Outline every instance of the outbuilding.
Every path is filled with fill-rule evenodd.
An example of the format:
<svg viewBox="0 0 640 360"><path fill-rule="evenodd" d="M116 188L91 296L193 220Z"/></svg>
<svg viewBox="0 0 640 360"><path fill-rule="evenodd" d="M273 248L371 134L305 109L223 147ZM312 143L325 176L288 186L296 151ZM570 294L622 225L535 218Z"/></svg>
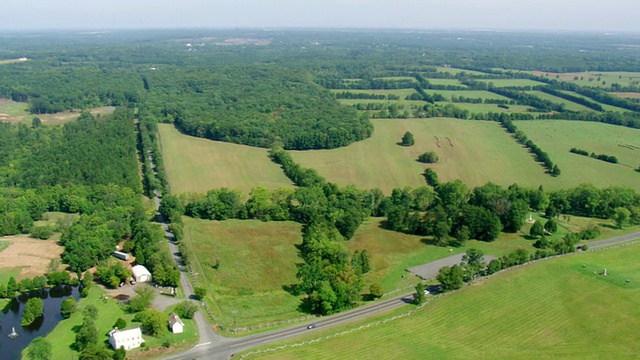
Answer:
<svg viewBox="0 0 640 360"><path fill-rule="evenodd" d="M178 315L174 313L171 313L169 317L169 327L173 333L182 333L184 329L184 323L183 323Z"/></svg>
<svg viewBox="0 0 640 360"><path fill-rule="evenodd" d="M152 278L151 274L146 267L145 267L141 265L137 265L132 268L132 275L136 282L150 282Z"/></svg>

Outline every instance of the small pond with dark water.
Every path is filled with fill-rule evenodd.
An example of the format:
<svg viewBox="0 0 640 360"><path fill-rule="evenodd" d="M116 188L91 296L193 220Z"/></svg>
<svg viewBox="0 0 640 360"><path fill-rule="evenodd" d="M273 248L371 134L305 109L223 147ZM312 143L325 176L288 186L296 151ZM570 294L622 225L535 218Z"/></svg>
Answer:
<svg viewBox="0 0 640 360"><path fill-rule="evenodd" d="M31 292L15 298L7 304L0 314L0 359L5 359L9 360L20 359L22 350L27 347L32 340L39 336L45 337L62 319L60 312L61 302L72 295L77 301L79 298L79 287L59 286L54 288ZM41 297L44 307L44 312L43 316L37 319L31 324L25 327L21 326L22 315L26 301L32 297ZM12 331L13 327L18 336L14 338L9 337Z"/></svg>

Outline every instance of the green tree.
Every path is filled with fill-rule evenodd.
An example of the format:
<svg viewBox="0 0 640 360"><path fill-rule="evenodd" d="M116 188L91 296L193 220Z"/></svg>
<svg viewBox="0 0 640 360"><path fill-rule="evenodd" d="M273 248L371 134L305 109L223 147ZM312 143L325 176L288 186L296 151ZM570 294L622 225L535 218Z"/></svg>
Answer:
<svg viewBox="0 0 640 360"><path fill-rule="evenodd" d="M30 298L26 303L22 318L21 325L24 326L31 324L34 320L43 315L44 309L44 304L40 298Z"/></svg>
<svg viewBox="0 0 640 360"><path fill-rule="evenodd" d="M426 163L435 163L439 160L438 156L435 152L431 151L430 152L426 152L419 155L418 160L419 162Z"/></svg>
<svg viewBox="0 0 640 360"><path fill-rule="evenodd" d="M89 346L94 344L98 344L98 334L96 326L94 320L90 318L85 318L76 335L75 341L73 345L74 349L80 352L84 350Z"/></svg>
<svg viewBox="0 0 640 360"><path fill-rule="evenodd" d="M47 360L51 359L52 355L52 345L47 340L41 337L34 338L27 349L27 358L31 360Z"/></svg>
<svg viewBox="0 0 640 360"><path fill-rule="evenodd" d="M379 283L374 283L370 285L369 291L372 298L375 299L382 297L384 295L384 291L382 287Z"/></svg>
<svg viewBox="0 0 640 360"><path fill-rule="evenodd" d="M10 298L12 298L18 290L19 288L18 284L13 276L12 276L8 279L6 290L7 288L7 296Z"/></svg>
<svg viewBox="0 0 640 360"><path fill-rule="evenodd" d="M166 333L167 329L167 317L161 312L155 309L147 309L142 312L137 314L135 318L141 322L141 328L144 333L156 337L158 337Z"/></svg>
<svg viewBox="0 0 640 360"><path fill-rule="evenodd" d="M440 269L439 273L436 278L440 283L443 291L448 291L460 289L464 283L464 271L459 265L455 265L451 267L446 266Z"/></svg>
<svg viewBox="0 0 640 360"><path fill-rule="evenodd" d="M193 318L195 313L198 309L198 306L192 301L181 301L175 308L175 313L182 318L188 319L192 319Z"/></svg>
<svg viewBox="0 0 640 360"><path fill-rule="evenodd" d="M403 136L402 138L401 145L404 146L412 146L415 144L415 140L413 135L411 132L407 131Z"/></svg>
<svg viewBox="0 0 640 360"><path fill-rule="evenodd" d="M551 218L546 222L544 226L544 230L545 230L552 234L556 232L558 228L557 221L554 219L556 218Z"/></svg>
<svg viewBox="0 0 640 360"><path fill-rule="evenodd" d="M471 248L466 251L465 255L463 255L461 265L465 271L467 279L472 279L476 275L482 271L486 266L486 264L483 260L484 253L477 249Z"/></svg>
<svg viewBox="0 0 640 360"><path fill-rule="evenodd" d="M561 172L560 168L556 165L554 165L551 171L551 174L554 176L558 176L562 173Z"/></svg>
<svg viewBox="0 0 640 360"><path fill-rule="evenodd" d="M32 120L32 128L35 128L33 129L40 127L42 123L41 119L38 117L34 117Z"/></svg>
<svg viewBox="0 0 640 360"><path fill-rule="evenodd" d="M125 329L127 324L126 320L125 320L122 318L118 318L112 327L120 329Z"/></svg>
<svg viewBox="0 0 640 360"><path fill-rule="evenodd" d="M194 290L194 294L197 300L203 300L205 297L207 293L207 289L204 287L195 287Z"/></svg>
<svg viewBox="0 0 640 360"><path fill-rule="evenodd" d="M82 312L83 317L85 320L89 319L93 321L94 321L98 318L98 314L99 312L98 308L91 304L85 307Z"/></svg>
<svg viewBox="0 0 640 360"><path fill-rule="evenodd" d="M629 221L631 217L631 213L628 209L621 207L619 207L614 209L614 213L613 218L615 221L618 228L622 228L629 225Z"/></svg>
<svg viewBox="0 0 640 360"><path fill-rule="evenodd" d="M128 305L130 310L134 312L138 312L142 311L146 309L150 306L152 302L155 297L155 293L153 289L149 286L145 286L141 287L138 287L134 290L137 295L133 296L130 300Z"/></svg>
<svg viewBox="0 0 640 360"><path fill-rule="evenodd" d="M416 292L414 294L414 301L416 304L420 304L424 303L425 299L425 285L421 282L417 284L415 288Z"/></svg>
<svg viewBox="0 0 640 360"><path fill-rule="evenodd" d="M61 304L61 308L60 312L63 318L67 319L68 318L72 315L76 308L76 302L74 298L70 297L64 300L63 300Z"/></svg>
<svg viewBox="0 0 640 360"><path fill-rule="evenodd" d="M126 351L122 345L120 348L116 349L113 356L113 360L125 360L126 358Z"/></svg>
<svg viewBox="0 0 640 360"><path fill-rule="evenodd" d="M539 237L543 235L544 235L544 230L542 224L538 221L536 221L532 226L529 233L530 233L530 236L535 237Z"/></svg>

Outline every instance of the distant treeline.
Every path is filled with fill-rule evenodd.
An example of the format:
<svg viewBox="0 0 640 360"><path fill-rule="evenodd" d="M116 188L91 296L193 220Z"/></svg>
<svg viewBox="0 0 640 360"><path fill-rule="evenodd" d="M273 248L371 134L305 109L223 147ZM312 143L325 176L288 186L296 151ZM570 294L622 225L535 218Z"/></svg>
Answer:
<svg viewBox="0 0 640 360"><path fill-rule="evenodd" d="M346 92L339 92L335 93L336 99L360 99L391 100L398 100L401 98L397 95L393 94L386 94L388 95L383 94L361 93L356 93L350 92L344 91Z"/></svg>

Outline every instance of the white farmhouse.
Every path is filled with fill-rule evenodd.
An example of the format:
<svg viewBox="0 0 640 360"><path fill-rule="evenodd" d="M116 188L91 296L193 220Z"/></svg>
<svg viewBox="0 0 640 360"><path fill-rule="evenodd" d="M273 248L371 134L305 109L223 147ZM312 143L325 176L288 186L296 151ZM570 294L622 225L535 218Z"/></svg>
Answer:
<svg viewBox="0 0 640 360"><path fill-rule="evenodd" d="M173 333L182 333L184 329L184 323L183 323L178 315L174 313L171 313L169 317L169 327Z"/></svg>
<svg viewBox="0 0 640 360"><path fill-rule="evenodd" d="M147 269L147 268L141 265L137 265L132 268L132 273L134 278L136 282L150 282L152 277L150 272Z"/></svg>
<svg viewBox="0 0 640 360"><path fill-rule="evenodd" d="M109 332L109 342L114 349L118 349L122 347L126 350L128 350L140 347L141 343L145 341L142 337L141 329L138 327L133 329L125 330L120 330L116 328Z"/></svg>

